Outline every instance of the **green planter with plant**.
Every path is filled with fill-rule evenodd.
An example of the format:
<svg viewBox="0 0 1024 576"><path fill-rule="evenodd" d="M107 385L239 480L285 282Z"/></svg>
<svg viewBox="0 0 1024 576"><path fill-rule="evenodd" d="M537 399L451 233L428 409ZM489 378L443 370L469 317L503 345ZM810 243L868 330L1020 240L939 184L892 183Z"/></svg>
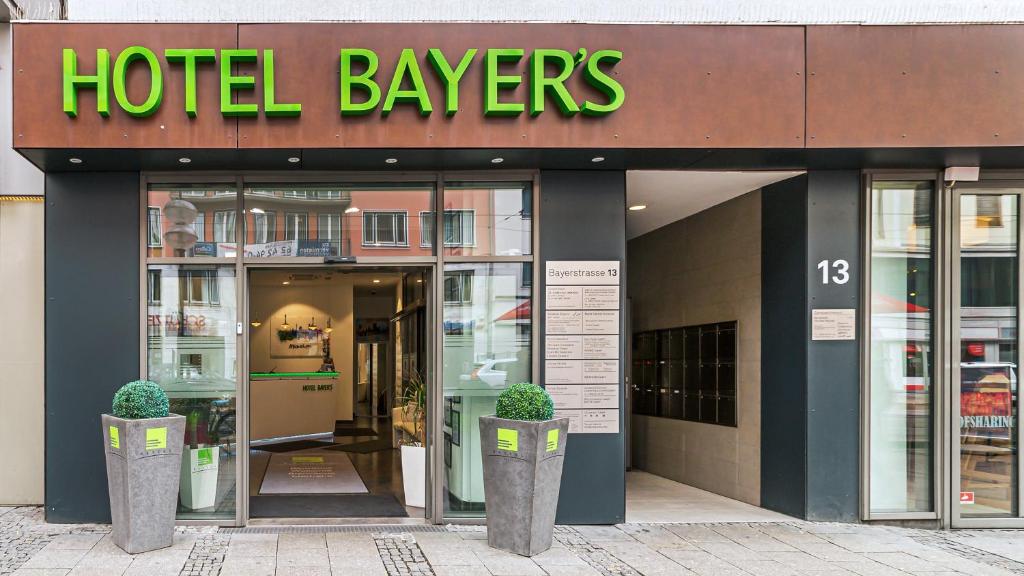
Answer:
<svg viewBox="0 0 1024 576"><path fill-rule="evenodd" d="M169 400L158 384L148 381L133 381L122 386L113 397L112 414L101 415L104 441L114 543L127 552L134 554L172 546L173 540L186 417L168 413Z"/></svg>
<svg viewBox="0 0 1024 576"><path fill-rule="evenodd" d="M529 383L518 383L503 391L498 397L495 416L484 416L479 419L487 519L488 544L492 547L513 552L525 556L532 556L546 550L551 546L569 423L568 418L554 418L554 406L550 396L542 387Z"/></svg>

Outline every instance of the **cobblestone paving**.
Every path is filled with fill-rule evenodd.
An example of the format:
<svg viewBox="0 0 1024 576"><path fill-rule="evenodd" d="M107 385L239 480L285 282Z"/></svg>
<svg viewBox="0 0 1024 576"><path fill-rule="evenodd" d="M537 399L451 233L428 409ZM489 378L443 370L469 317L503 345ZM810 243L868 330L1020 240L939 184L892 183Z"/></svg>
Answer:
<svg viewBox="0 0 1024 576"><path fill-rule="evenodd" d="M109 526L44 524L41 508L0 508L0 574L19 576L613 576L1024 576L1024 530L932 531L868 525L799 522L672 524L625 524L617 526L557 526L552 549L530 559L491 549L486 545L486 530L477 526L451 526L436 530L412 530L399 527L285 527L252 531L222 531L215 528L178 528L172 548L131 556L118 549L109 538Z"/></svg>
<svg viewBox="0 0 1024 576"><path fill-rule="evenodd" d="M423 553L412 534L408 533L391 534L387 533L375 533L374 539L384 566L389 576L405 575L430 575L434 574Z"/></svg>

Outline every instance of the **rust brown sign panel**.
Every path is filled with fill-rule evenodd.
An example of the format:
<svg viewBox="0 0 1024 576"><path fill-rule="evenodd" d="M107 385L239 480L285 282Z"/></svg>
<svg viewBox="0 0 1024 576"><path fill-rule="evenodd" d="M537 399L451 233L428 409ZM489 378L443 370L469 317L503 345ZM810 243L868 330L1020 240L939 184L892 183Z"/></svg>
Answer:
<svg viewBox="0 0 1024 576"><path fill-rule="evenodd" d="M24 24L14 25L14 143L19 148L787 148L1024 146L1024 26L691 26L541 24Z"/></svg>
<svg viewBox="0 0 1024 576"><path fill-rule="evenodd" d="M492 24L62 24L27 23L14 26L14 142L18 148L353 148L774 147L798 147L803 139L803 29L798 27L758 27Z"/></svg>

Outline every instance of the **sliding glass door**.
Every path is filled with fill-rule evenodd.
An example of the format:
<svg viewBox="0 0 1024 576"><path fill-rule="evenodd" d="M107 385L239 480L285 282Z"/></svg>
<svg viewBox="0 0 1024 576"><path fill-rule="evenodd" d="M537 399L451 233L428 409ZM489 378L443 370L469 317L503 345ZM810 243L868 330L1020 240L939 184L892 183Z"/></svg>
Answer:
<svg viewBox="0 0 1024 576"><path fill-rule="evenodd" d="M953 445L956 452L952 464L954 480L953 523L962 526L1016 523L1021 517L1021 475L1018 382L1021 284L1019 213L1024 184L986 182L955 186L951 203L953 214L953 291L952 378L955 397L951 406L954 416Z"/></svg>

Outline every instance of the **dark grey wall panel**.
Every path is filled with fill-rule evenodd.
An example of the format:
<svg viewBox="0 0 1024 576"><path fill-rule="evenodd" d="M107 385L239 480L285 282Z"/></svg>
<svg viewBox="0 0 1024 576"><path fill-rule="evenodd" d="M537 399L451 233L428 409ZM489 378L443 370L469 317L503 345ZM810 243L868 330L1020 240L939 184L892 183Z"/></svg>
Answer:
<svg viewBox="0 0 1024 576"><path fill-rule="evenodd" d="M816 171L768 187L763 190L762 325L762 506L807 519L850 522L858 520L859 490L859 341L812 341L811 315L814 309L859 309L860 265L860 177L858 171ZM828 281L824 284L817 264L827 259Z"/></svg>
<svg viewBox="0 0 1024 576"><path fill-rule="evenodd" d="M540 240L540 270L544 271L547 260L620 260L620 290L625 294L626 246L625 219L625 172L601 171L541 171ZM625 522L624 413L620 409L620 434L573 434L569 436L556 522L570 524L608 524ZM624 358L625 343L624 314L620 314L620 358ZM542 296L540 316L541 347L535 353L543 355L544 312ZM620 407L624 407L623 364L620 360ZM543 279L539 290L544 293Z"/></svg>
<svg viewBox="0 0 1024 576"><path fill-rule="evenodd" d="M808 338L807 371L807 519L854 522L858 520L859 484L859 341L814 341ZM815 171L809 173L807 219L807 287L809 311L815 309L859 309L860 275L860 173L856 171ZM825 260L829 262L828 282L824 284L817 264ZM835 262L841 260L847 263L847 275L840 274Z"/></svg>
<svg viewBox="0 0 1024 576"><path fill-rule="evenodd" d="M140 320L139 295L139 177L137 173L48 173L45 180L46 207L45 216L45 401L46 419L45 496L47 521L60 523L109 522L110 516L99 414L109 412L114 391L125 382L138 377Z"/></svg>
<svg viewBox="0 0 1024 576"><path fill-rule="evenodd" d="M806 371L807 303L805 266L807 250L806 218L807 208L807 176L799 176L762 189L762 361L761 503L765 508L804 518L806 497Z"/></svg>

